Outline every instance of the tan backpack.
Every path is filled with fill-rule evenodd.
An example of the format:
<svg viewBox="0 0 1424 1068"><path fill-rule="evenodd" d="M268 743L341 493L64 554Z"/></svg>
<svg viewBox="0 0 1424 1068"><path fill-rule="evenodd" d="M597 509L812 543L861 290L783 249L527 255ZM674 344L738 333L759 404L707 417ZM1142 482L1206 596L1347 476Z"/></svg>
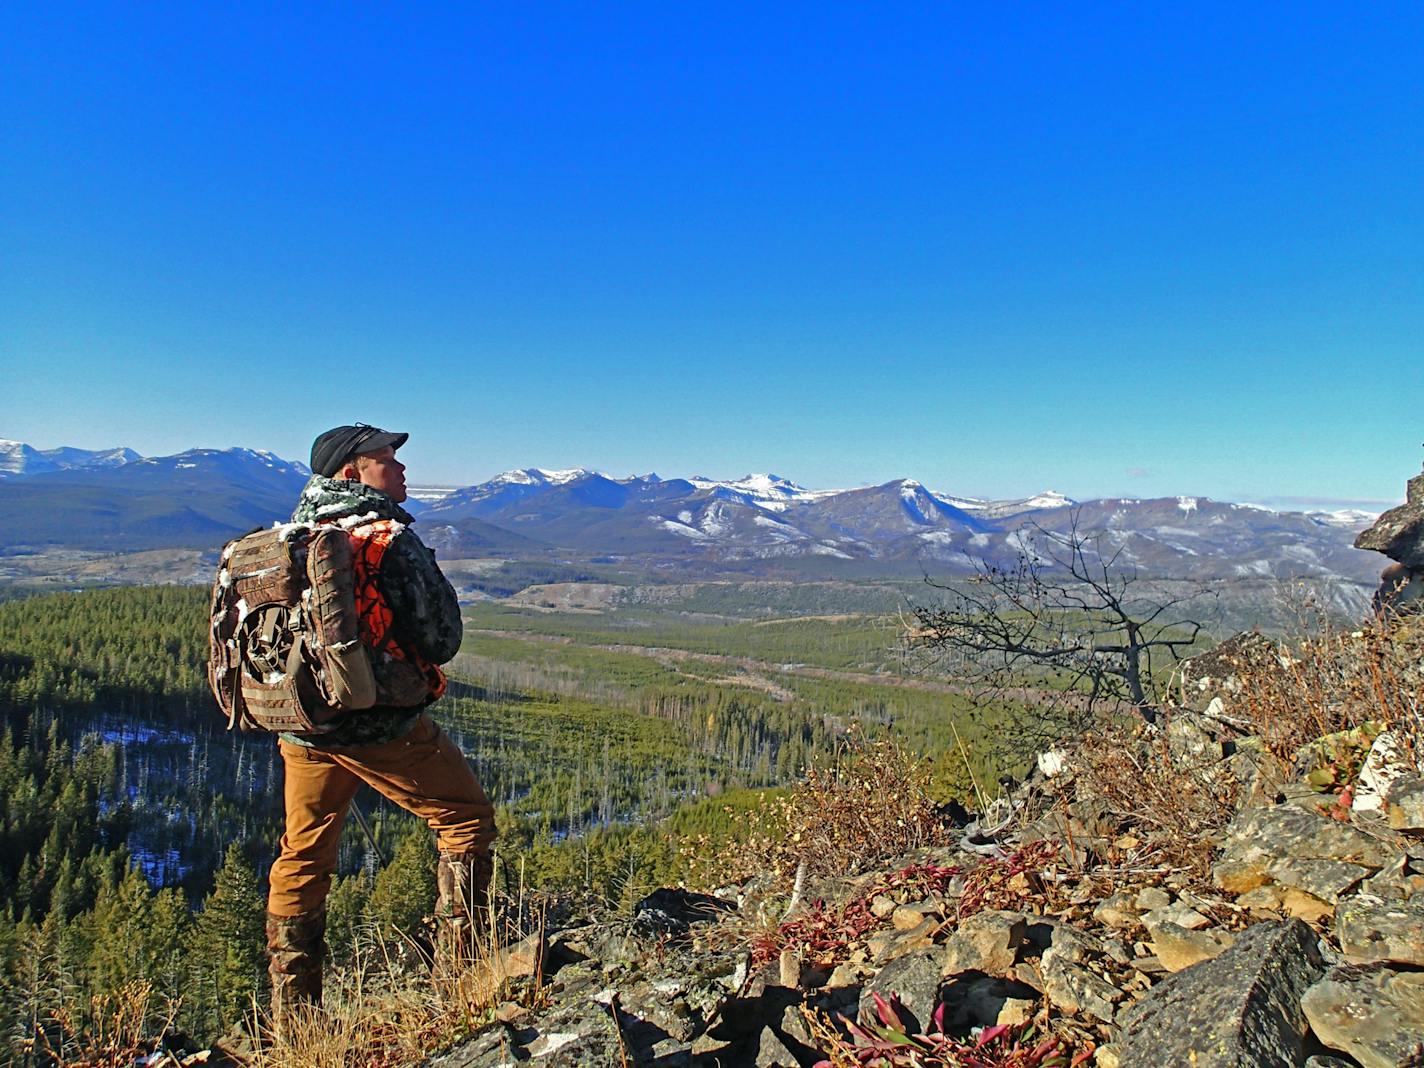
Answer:
<svg viewBox="0 0 1424 1068"><path fill-rule="evenodd" d="M349 536L340 526L291 523L255 531L224 545L212 594L210 628L209 682L230 729L234 727L309 734L332 729L342 713L374 706L378 695L368 648L361 642Z"/></svg>

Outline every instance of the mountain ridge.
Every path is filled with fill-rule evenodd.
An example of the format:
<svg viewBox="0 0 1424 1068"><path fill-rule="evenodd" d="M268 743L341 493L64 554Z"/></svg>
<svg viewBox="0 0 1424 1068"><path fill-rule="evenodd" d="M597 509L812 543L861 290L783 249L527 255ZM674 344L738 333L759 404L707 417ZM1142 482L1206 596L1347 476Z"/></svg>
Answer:
<svg viewBox="0 0 1424 1068"><path fill-rule="evenodd" d="M652 473L619 478L589 468L551 469L528 467L444 493L419 491L408 504L432 542L447 557L504 553L642 564L653 568L762 574L850 569L951 574L972 571L974 559L1011 566L1026 548L1024 528L1039 528L1039 539L1061 538L1074 529L1091 535L1117 562L1150 577L1197 578L1314 576L1366 583L1379 568L1374 556L1351 548L1352 535L1372 518L1363 512L1287 512L1202 497L1110 498L1078 501L1051 489L1026 499L987 500L934 491L910 477L852 489L811 490L777 474L751 473L736 479L664 478ZM212 547L248 529L285 518L310 469L256 448L192 449L166 457L138 457L131 451L36 450L19 442L0 442L0 457L22 457L0 480L0 532L8 546L64 546L95 550Z"/></svg>

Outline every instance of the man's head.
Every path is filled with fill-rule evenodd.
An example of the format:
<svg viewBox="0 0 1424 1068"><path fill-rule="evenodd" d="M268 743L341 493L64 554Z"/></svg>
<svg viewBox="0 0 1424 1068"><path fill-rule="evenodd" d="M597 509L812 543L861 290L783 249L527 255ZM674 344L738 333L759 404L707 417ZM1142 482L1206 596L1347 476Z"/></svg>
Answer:
<svg viewBox="0 0 1424 1068"><path fill-rule="evenodd" d="M314 473L333 478L357 481L390 495L398 504L407 497L404 475L404 466L395 456L395 451L405 443L409 435L405 433L388 432L364 423L333 428L319 436L313 444L310 465Z"/></svg>

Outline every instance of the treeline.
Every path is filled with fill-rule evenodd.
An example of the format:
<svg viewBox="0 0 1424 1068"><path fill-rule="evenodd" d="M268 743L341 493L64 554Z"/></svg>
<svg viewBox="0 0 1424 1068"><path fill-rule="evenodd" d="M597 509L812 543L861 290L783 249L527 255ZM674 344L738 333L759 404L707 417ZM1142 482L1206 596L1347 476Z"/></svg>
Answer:
<svg viewBox="0 0 1424 1068"><path fill-rule="evenodd" d="M199 1039L213 1039L263 996L262 930L266 876L280 828L279 762L273 737L227 733L204 683L206 594L193 588L125 588L35 597L0 604L0 1026L18 1063L56 1063L72 1028L94 1027L104 1002L153 984L143 1012L167 1012L166 997L182 992L177 1023ZM672 669L640 655L570 645L481 638L435 715L470 757L498 810L500 863L513 887L586 889L624 905L688 870L680 845L694 834L724 839L736 831L724 799L794 780L856 721L872 734L906 724L928 737L946 709L944 698L834 681L797 679L784 694L728 682L728 666L688 661ZM363 789L374 841L347 820L331 907L333 959L350 954L361 932L415 931L434 901L434 855L426 828ZM497 663L524 672L517 679L479 670ZM865 634L848 625L841 637L863 649ZM804 651L810 640L798 625L796 640Z"/></svg>

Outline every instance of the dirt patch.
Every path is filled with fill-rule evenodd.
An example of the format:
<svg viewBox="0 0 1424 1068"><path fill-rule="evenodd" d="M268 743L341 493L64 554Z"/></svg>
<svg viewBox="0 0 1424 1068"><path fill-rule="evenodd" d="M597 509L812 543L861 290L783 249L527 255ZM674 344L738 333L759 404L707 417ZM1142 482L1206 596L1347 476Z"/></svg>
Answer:
<svg viewBox="0 0 1424 1068"><path fill-rule="evenodd" d="M604 612L615 606L623 587L604 583L553 583L527 587L507 599L506 604L549 611Z"/></svg>

